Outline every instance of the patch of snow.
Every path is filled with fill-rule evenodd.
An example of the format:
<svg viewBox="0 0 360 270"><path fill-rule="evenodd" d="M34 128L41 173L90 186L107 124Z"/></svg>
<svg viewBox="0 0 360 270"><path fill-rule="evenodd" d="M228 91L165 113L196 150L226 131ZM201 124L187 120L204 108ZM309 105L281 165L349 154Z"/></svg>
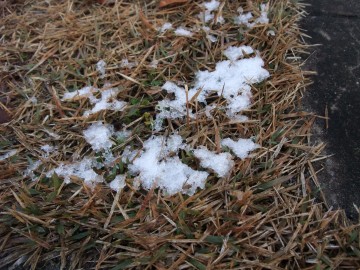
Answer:
<svg viewBox="0 0 360 270"><path fill-rule="evenodd" d="M249 55L250 54L254 53L254 50L249 46L243 46L237 47L233 46L229 46L223 53L229 60L234 61L239 59L240 58L244 57L244 53Z"/></svg>
<svg viewBox="0 0 360 270"><path fill-rule="evenodd" d="M221 145L229 148L233 151L235 155L241 159L244 159L248 157L250 152L260 147L259 145L255 143L250 139L240 139L237 141L235 141L229 138L226 138L221 141Z"/></svg>
<svg viewBox="0 0 360 270"><path fill-rule="evenodd" d="M84 116L88 116L95 113L105 110L117 111L121 111L124 110L127 103L123 101L116 100L116 96L121 91L117 88L111 88L105 90L101 92L101 98L99 99L94 98L90 99L90 103L95 104L92 109L84 112Z"/></svg>
<svg viewBox="0 0 360 270"><path fill-rule="evenodd" d="M100 91L98 90L100 89L91 86L87 86L73 92L69 92L65 93L62 99L62 101L69 101L82 98L87 98L92 99L94 98L93 93Z"/></svg>
<svg viewBox="0 0 360 270"><path fill-rule="evenodd" d="M173 27L171 23L167 22L165 23L160 27L157 29L161 34L165 33L168 29L169 30L173 29Z"/></svg>
<svg viewBox="0 0 360 270"><path fill-rule="evenodd" d="M138 153L138 151L132 151L130 146L128 146L130 145L126 146L121 156L122 158L122 162L125 163L129 163L133 161L137 155Z"/></svg>
<svg viewBox="0 0 360 270"><path fill-rule="evenodd" d="M125 187L126 184L125 183L126 175L117 175L114 180L111 181L109 185L109 187L113 190L117 192L121 189Z"/></svg>
<svg viewBox="0 0 360 270"><path fill-rule="evenodd" d="M49 157L50 153L55 151L57 149L54 146L47 144L40 147L40 149L44 152L45 152L43 156L45 158Z"/></svg>
<svg viewBox="0 0 360 270"><path fill-rule="evenodd" d="M101 60L97 62L96 66L96 70L101 74L101 78L104 78L105 76L106 71L105 70L106 66L106 62L103 60Z"/></svg>
<svg viewBox="0 0 360 270"><path fill-rule="evenodd" d="M37 161L33 163L28 167L24 173L24 176L28 176L29 177L34 181L36 180L36 175L35 177L34 171L38 169L42 164L42 161L41 160L37 160Z"/></svg>
<svg viewBox="0 0 360 270"><path fill-rule="evenodd" d="M255 22L258 24L268 24L269 22L268 14L269 10L269 8L268 4L262 4L261 3L260 8L261 13L259 18L257 18Z"/></svg>
<svg viewBox="0 0 360 270"><path fill-rule="evenodd" d="M186 146L182 142L182 138L178 135L172 135L167 138L160 136L154 136L144 142L143 149L140 153L140 156L134 160L132 164L128 165L131 172L138 175L137 179L140 181L142 186L147 189L158 187L164 190L168 195L172 195L178 192L189 194L193 194L197 188L204 188L205 183L208 173L194 170L182 162L177 155L178 151Z"/></svg>
<svg viewBox="0 0 360 270"><path fill-rule="evenodd" d="M214 152L210 151L205 147L201 147L195 150L194 151L194 156L200 160L200 165L204 168L213 170L219 177L224 177L228 175L233 167L234 167L234 162L232 159L232 155L229 153L220 153L218 154Z"/></svg>
<svg viewBox="0 0 360 270"><path fill-rule="evenodd" d="M269 6L266 4L261 4L260 7L260 16L251 22L249 21L253 19L253 14L250 12L247 13L243 13L243 9L240 7L238 10L239 14L236 18L235 16L235 23L241 25L245 25L249 28L253 28L255 25L260 24L268 24L269 22L268 14L269 10Z"/></svg>
<svg viewBox="0 0 360 270"><path fill-rule="evenodd" d="M220 7L220 2L216 0L210 0L212 1L203 3L203 5L207 11L208 10L210 12L211 12L218 9L219 5Z"/></svg>
<svg viewBox="0 0 360 270"><path fill-rule="evenodd" d="M124 129L123 130L115 132L114 135L115 135L117 139L124 140L130 137L132 133L132 131Z"/></svg>
<svg viewBox="0 0 360 270"><path fill-rule="evenodd" d="M182 118L187 115L186 106L187 100L191 100L197 93L199 89L200 91L196 101L206 104L206 97L213 92L216 92L219 96L223 96L227 101L227 115L234 120L238 120L238 113L248 108L251 104L251 84L257 83L261 82L270 76L269 72L263 68L264 63L259 55L250 58L235 60L243 56L243 52L248 53L254 52L253 48L246 46L230 47L224 52L231 60L221 61L217 63L214 71L197 71L196 78L193 88L189 89L187 98L185 89L171 82L166 82L162 88L168 92L175 94L175 100L165 99L159 102L157 106L159 112L156 117L155 124L155 130L161 130L163 119L169 118L171 119ZM189 117L194 118L193 114L189 111Z"/></svg>
<svg viewBox="0 0 360 270"><path fill-rule="evenodd" d="M62 163L56 168L50 171L45 175L50 178L55 172L59 176L64 178L64 182L68 184L71 182L71 177L76 177L80 178L89 186L93 187L95 183L103 182L103 177L95 172L92 167L96 167L96 162L93 158L85 157L83 160L69 164Z"/></svg>
<svg viewBox="0 0 360 270"><path fill-rule="evenodd" d="M192 37L193 35L194 34L190 31L182 27L179 27L174 31L175 35L180 36L188 37Z"/></svg>
<svg viewBox="0 0 360 270"><path fill-rule="evenodd" d="M138 65L138 63L136 62L129 62L129 60L127 59L122 59L120 65L121 68L130 68L130 69Z"/></svg>
<svg viewBox="0 0 360 270"><path fill-rule="evenodd" d="M18 150L14 149L12 150L11 150L8 152L0 156L0 161L2 161L17 154Z"/></svg>
<svg viewBox="0 0 360 270"><path fill-rule="evenodd" d="M212 0L209 2L202 3L205 10L198 15L199 18L205 23L207 23L214 20L215 19L215 15L212 13L215 11L219 8L220 4L220 2L216 0ZM216 22L223 24L225 20L222 16L218 16Z"/></svg>
<svg viewBox="0 0 360 270"><path fill-rule="evenodd" d="M153 60L149 65L150 67L156 69L158 65L159 61L157 60Z"/></svg>
<svg viewBox="0 0 360 270"><path fill-rule="evenodd" d="M104 124L100 121L94 123L83 132L85 140L89 143L94 151L106 150L110 149L113 144L111 137L114 131L113 130L113 126L106 124Z"/></svg>
<svg viewBox="0 0 360 270"><path fill-rule="evenodd" d="M30 98L29 101L34 105L36 105L38 102L37 98L34 96Z"/></svg>
<svg viewBox="0 0 360 270"><path fill-rule="evenodd" d="M206 33L206 36L209 41L213 43L217 41L217 38L214 36L209 34L209 33L211 29L209 27L205 26L204 25L201 29Z"/></svg>
<svg viewBox="0 0 360 270"><path fill-rule="evenodd" d="M268 32L267 30L267 35L270 36L275 36L276 35L274 30L269 30Z"/></svg>

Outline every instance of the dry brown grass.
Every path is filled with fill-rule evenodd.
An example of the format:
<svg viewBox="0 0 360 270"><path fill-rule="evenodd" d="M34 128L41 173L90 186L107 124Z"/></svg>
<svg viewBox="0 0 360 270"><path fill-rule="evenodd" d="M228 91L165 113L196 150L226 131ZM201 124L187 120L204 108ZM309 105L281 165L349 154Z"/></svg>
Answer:
<svg viewBox="0 0 360 270"><path fill-rule="evenodd" d="M271 1L271 24L259 26L250 31L244 31L230 23L214 27L211 33L218 37L218 42L210 44L202 33L191 38L175 37L169 33L159 38L153 28L169 20L178 25L192 26L199 23L195 16L200 12L199 0L160 10L157 1L116 1L112 5L101 6L90 1L45 1L27 0L23 2L9 1L0 7L3 16L0 23L1 107L12 116L11 122L1 125L1 153L17 148L17 155L0 163L0 253L1 264L5 269L16 263L30 269L48 269L52 263L61 269L313 269L356 269L360 268L359 225L350 223L342 212L329 209L321 198L321 192L314 163L324 158L321 154L324 145L314 145L311 140L311 126L316 116L301 111L299 106L303 90L309 83L306 72L301 70L301 55L306 52L297 23L304 14L301 2L286 0ZM191 82L195 70L211 68L222 58L221 51L228 44L236 45L247 44L259 50L272 76L267 82L253 86L254 102L252 109L245 113L252 120L245 124L231 123L221 109L216 110L214 122L202 117L192 121L169 121L168 132L176 130L191 144L206 143L210 149L216 150L218 136L249 137L256 133L256 140L262 147L251 160L238 161L231 177L219 180L209 176L206 187L191 197L179 194L167 198L157 190L134 190L131 177L127 179L127 187L120 193L113 193L104 185L98 185L93 191L77 180L66 186L58 177L46 178L44 173L61 161L69 161L92 153L80 134L90 121L101 119L118 127L124 124L132 127L133 133L130 141L116 145L116 153L120 156L126 144L141 146L141 141L149 137L152 131L147 122L154 113L154 105L165 96L159 89L166 80ZM63 92L89 85L102 85L104 80L100 79L93 66L101 58L109 64L106 79L123 89L118 97L132 103L124 112L102 112L85 119L82 114L90 105L86 102L60 102ZM31 162L42 158L38 148L49 142L57 144L59 152L53 153L36 172L37 181L33 182L21 174ZM221 14L230 19L240 2L245 9L256 10L260 1L226 1ZM140 64L134 69L119 69L123 57ZM161 60L156 71L149 66L154 57ZM265 34L270 29L276 32L275 38ZM198 166L191 157L187 157L190 165ZM215 97L214 102L222 103L222 99ZM31 103L31 97L36 97L37 103ZM199 109L200 104L189 104Z"/></svg>

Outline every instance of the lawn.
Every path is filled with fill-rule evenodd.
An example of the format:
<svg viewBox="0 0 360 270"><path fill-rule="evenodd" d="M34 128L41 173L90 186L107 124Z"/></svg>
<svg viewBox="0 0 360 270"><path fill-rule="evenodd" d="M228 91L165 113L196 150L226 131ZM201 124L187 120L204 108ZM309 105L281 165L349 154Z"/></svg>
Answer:
<svg viewBox="0 0 360 270"><path fill-rule="evenodd" d="M324 143L318 142L312 137L312 126L317 116L302 109L302 97L314 74L302 68L309 46L304 41L305 35L299 27L299 21L305 19L304 4L296 0L229 1L145 0L60 1L10 0L0 2L0 123L0 265L5 269L314 269L360 269L359 224L349 221L342 210L336 210L327 205L318 177L322 169Z"/></svg>

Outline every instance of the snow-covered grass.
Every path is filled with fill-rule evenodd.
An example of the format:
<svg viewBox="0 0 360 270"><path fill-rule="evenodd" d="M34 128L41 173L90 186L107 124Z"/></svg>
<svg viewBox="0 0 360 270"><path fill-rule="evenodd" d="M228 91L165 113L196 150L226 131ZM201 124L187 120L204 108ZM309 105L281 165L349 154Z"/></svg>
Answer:
<svg viewBox="0 0 360 270"><path fill-rule="evenodd" d="M159 8L158 1L135 2L131 1L103 1L103 5L89 1L42 1L28 0L25 5L7 4L2 13L2 50L6 64L2 63L1 106L11 112L12 122L1 125L0 166L2 215L0 224L1 256L4 268L39 268L53 258L58 269L134 269L251 268L262 267L291 269L295 267L306 268L349 267L356 263L354 252L358 246L356 227L349 227L342 216L313 201L310 181L316 182L314 162L321 159L321 148L311 141L311 116L297 108L305 82L298 56L304 48L299 41L297 20L302 14L298 1L213 1L181 1ZM176 36L175 30L181 26L192 33L191 37ZM245 16L241 24L233 23L240 14Z"/></svg>

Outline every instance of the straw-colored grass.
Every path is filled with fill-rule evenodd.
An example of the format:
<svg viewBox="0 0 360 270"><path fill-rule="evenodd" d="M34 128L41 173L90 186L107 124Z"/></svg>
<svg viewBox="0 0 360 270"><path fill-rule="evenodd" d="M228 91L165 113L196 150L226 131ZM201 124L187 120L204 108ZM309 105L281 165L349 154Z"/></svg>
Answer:
<svg viewBox="0 0 360 270"><path fill-rule="evenodd" d="M304 16L303 5L297 1L283 0L270 1L270 23L247 30L230 23L213 27L212 34L218 37L218 42L211 44L201 32L191 38L175 37L171 32L159 37L154 29L167 21L190 27L198 24L201 0L159 9L157 1L119 1L103 6L91 1L2 1L0 25L1 107L11 115L12 120L0 126L0 154L16 149L18 154L0 163L0 264L7 269L14 265L32 269L49 269L53 265L57 269L311 269L356 269L360 268L359 226L348 221L342 211L329 210L322 197L315 164L322 159L323 144L312 143L311 129L315 116L300 110L302 93L309 83L308 74L301 70L302 56L306 50L297 22ZM261 148L249 159L237 162L231 177L220 179L209 177L206 188L189 197L181 194L167 197L157 190L135 190L131 177L127 178L127 187L116 194L101 183L93 191L76 178L66 186L59 177L46 178L45 173L62 161L72 161L92 153L81 133L91 121L102 120L117 127L124 125L132 128L132 138L115 146L115 151L119 156L127 144L138 146L152 134L150 123L156 103L165 96L160 87L166 80L191 82L197 70L211 69L223 57L221 53L226 45L249 45L259 50L272 77L264 83L253 86L253 107L245 113L251 121L239 124L229 121L220 106L224 100L216 96L212 99L219 104L213 121L201 116L195 121L168 121L167 134L176 130L190 145L206 144L210 150L217 150L219 137L250 137L254 135ZM82 115L91 105L86 101L64 102L60 100L65 92L88 85L101 86L106 80L123 89L118 97L131 103L124 112L102 112L85 119ZM58 147L35 173L36 182L22 175L30 163L41 159L40 146L54 142ZM226 1L220 12L229 20L240 3L245 9L258 11L260 1ZM101 79L94 65L101 58L108 63L106 79ZM126 69L118 67L124 57L139 64L134 68ZM152 59L159 59L157 69L149 67ZM185 159L193 167L199 166L191 156ZM201 105L192 102L189 106L201 111ZM275 37L267 35L268 30L275 30Z"/></svg>

